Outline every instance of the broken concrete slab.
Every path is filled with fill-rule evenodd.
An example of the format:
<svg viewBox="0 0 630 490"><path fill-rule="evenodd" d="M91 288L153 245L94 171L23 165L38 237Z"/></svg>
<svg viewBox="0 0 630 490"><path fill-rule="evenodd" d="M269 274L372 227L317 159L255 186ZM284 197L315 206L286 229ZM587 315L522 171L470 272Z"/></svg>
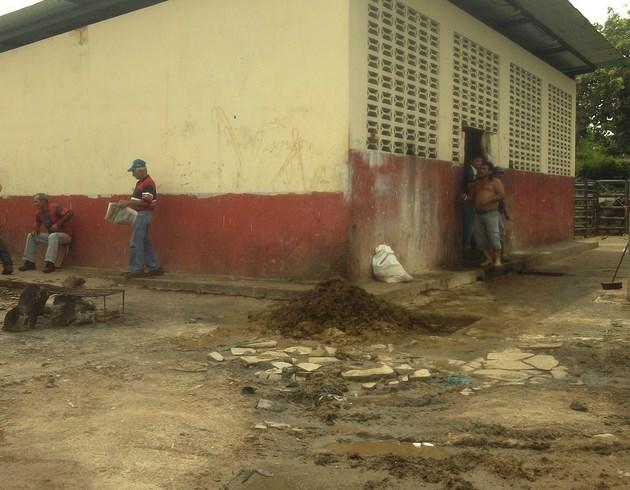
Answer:
<svg viewBox="0 0 630 490"><path fill-rule="evenodd" d="M255 355L256 354L256 350L255 349L247 348L240 348L234 347L230 349L231 354L237 356L251 355Z"/></svg>
<svg viewBox="0 0 630 490"><path fill-rule="evenodd" d="M560 380L566 379L568 376L568 370L566 367L560 366L555 368L550 371L553 378L553 379Z"/></svg>
<svg viewBox="0 0 630 490"><path fill-rule="evenodd" d="M256 406L257 409L278 412L284 411L288 408L287 404L283 402L279 402L271 400L260 398Z"/></svg>
<svg viewBox="0 0 630 490"><path fill-rule="evenodd" d="M268 348L272 348L277 346L277 341L269 340L263 340L261 341L256 341L242 344L242 346L241 347L257 349Z"/></svg>
<svg viewBox="0 0 630 490"><path fill-rule="evenodd" d="M520 361L521 360L506 359L487 360L484 364L484 369L491 369L514 370L514 371L531 369L531 365L525 363Z"/></svg>
<svg viewBox="0 0 630 490"><path fill-rule="evenodd" d="M270 364L275 368L282 370L295 367L293 365L293 364L281 361L275 361Z"/></svg>
<svg viewBox="0 0 630 490"><path fill-rule="evenodd" d="M477 370L474 374L505 382L519 382L527 380L531 375L522 371L516 371L496 369L483 369Z"/></svg>
<svg viewBox="0 0 630 490"><path fill-rule="evenodd" d="M268 357L252 356L243 356L239 358L248 366L256 365L270 362L274 359L266 358Z"/></svg>
<svg viewBox="0 0 630 490"><path fill-rule="evenodd" d="M400 365L394 366L394 369L398 375L407 375L413 373L416 369L411 366L408 364L402 364Z"/></svg>
<svg viewBox="0 0 630 490"><path fill-rule="evenodd" d="M307 363L301 363L297 364L297 367L307 372L313 372L320 368L322 366L319 364L311 363L305 362Z"/></svg>
<svg viewBox="0 0 630 490"><path fill-rule="evenodd" d="M411 380L426 379L431 377L431 372L427 369L422 369L418 370L415 370L413 374L409 375L409 379Z"/></svg>
<svg viewBox="0 0 630 490"><path fill-rule="evenodd" d="M328 346L324 346L324 349L328 355L329 356L335 356L337 352L337 349L333 347Z"/></svg>
<svg viewBox="0 0 630 490"><path fill-rule="evenodd" d="M332 363L341 362L340 360L335 357L309 357L308 360L309 363L322 364L327 364Z"/></svg>
<svg viewBox="0 0 630 490"><path fill-rule="evenodd" d="M342 378L352 381L366 381L366 382L395 377L396 375L395 371L389 366L385 365L380 367L367 369L354 369L346 371L342 373Z"/></svg>
<svg viewBox="0 0 630 490"><path fill-rule="evenodd" d="M208 355L208 359L217 362L223 362L225 358L219 353L217 352L210 352Z"/></svg>
<svg viewBox="0 0 630 490"><path fill-rule="evenodd" d="M525 360L523 361L537 369L549 371L555 368L559 365L559 361L554 357L550 355L539 354Z"/></svg>
<svg viewBox="0 0 630 490"><path fill-rule="evenodd" d="M264 424L269 428L281 430L288 429L292 428L289 424L270 421L264 421Z"/></svg>
<svg viewBox="0 0 630 490"><path fill-rule="evenodd" d="M293 347L286 348L285 347L284 352L290 354L307 355L311 354L312 350L312 348L307 346L291 346Z"/></svg>
<svg viewBox="0 0 630 490"><path fill-rule="evenodd" d="M263 357L267 357L273 359L279 359L288 360L291 358L290 357L287 353L279 351L265 351L259 354L259 355Z"/></svg>
<svg viewBox="0 0 630 490"><path fill-rule="evenodd" d="M515 349L507 349L503 351L499 352L492 352L488 353L487 358L489 360L508 360L517 361L529 358L535 355L532 353L522 351L519 349L513 348Z"/></svg>

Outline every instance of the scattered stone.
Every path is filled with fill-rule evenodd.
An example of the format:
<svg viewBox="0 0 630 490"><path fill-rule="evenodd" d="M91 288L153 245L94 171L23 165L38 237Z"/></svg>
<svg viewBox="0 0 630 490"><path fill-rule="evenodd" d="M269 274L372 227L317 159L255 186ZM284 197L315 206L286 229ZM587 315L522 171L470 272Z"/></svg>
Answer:
<svg viewBox="0 0 630 490"><path fill-rule="evenodd" d="M394 369L398 375L407 375L412 373L416 370L414 368L408 364L401 364L403 365L394 366Z"/></svg>
<svg viewBox="0 0 630 490"><path fill-rule="evenodd" d="M237 356L251 355L255 355L256 354L256 350L255 349L247 348L238 348L234 347L230 349L231 354Z"/></svg>
<svg viewBox="0 0 630 490"><path fill-rule="evenodd" d="M471 372L477 369L469 365L465 365L461 367L462 370L466 372Z"/></svg>
<svg viewBox="0 0 630 490"><path fill-rule="evenodd" d="M264 421L265 425L270 428L280 430L289 429L292 427L288 424L284 423L279 423L271 421Z"/></svg>
<svg viewBox="0 0 630 490"><path fill-rule="evenodd" d="M269 340L271 341L256 341L249 343L243 344L243 347L257 349L268 348L272 348L277 346L277 341Z"/></svg>
<svg viewBox="0 0 630 490"><path fill-rule="evenodd" d="M613 434L609 433L604 433L600 434L596 434L591 437L598 438L615 438L617 437Z"/></svg>
<svg viewBox="0 0 630 490"><path fill-rule="evenodd" d="M408 382L409 380L409 376L407 375L402 375L404 376L400 376L399 380L402 382Z"/></svg>
<svg viewBox="0 0 630 490"><path fill-rule="evenodd" d="M290 357L287 353L279 351L265 351L260 354L260 356L265 357L272 359L285 359L289 361Z"/></svg>
<svg viewBox="0 0 630 490"><path fill-rule="evenodd" d="M319 346L311 351L310 355L314 357L323 357L327 355L327 353L325 349L323 347Z"/></svg>
<svg viewBox="0 0 630 490"><path fill-rule="evenodd" d="M466 362L461 360L451 359L449 359L448 362L449 366L450 365L460 366L466 364Z"/></svg>
<svg viewBox="0 0 630 490"><path fill-rule="evenodd" d="M211 360L218 362L223 362L224 360L224 358L220 353L216 352L212 352L208 354L208 359Z"/></svg>
<svg viewBox="0 0 630 490"><path fill-rule="evenodd" d="M533 353L524 352L519 349L507 349L501 352L492 352L488 353L487 358L489 360L508 360L517 361L529 358L533 356Z"/></svg>
<svg viewBox="0 0 630 490"><path fill-rule="evenodd" d="M536 355L523 361L537 369L550 371L551 370L559 365L559 361L554 357L550 355Z"/></svg>
<svg viewBox="0 0 630 490"><path fill-rule="evenodd" d="M394 352L394 348L393 344L387 344L387 350L389 353L393 353Z"/></svg>
<svg viewBox="0 0 630 490"><path fill-rule="evenodd" d="M400 383L401 382L397 380L393 380L386 383L389 385L396 386L394 385L399 385Z"/></svg>
<svg viewBox="0 0 630 490"><path fill-rule="evenodd" d="M322 366L319 364L311 363L305 362L307 363L303 363L297 364L297 367L307 372L313 372L320 368Z"/></svg>
<svg viewBox="0 0 630 490"><path fill-rule="evenodd" d="M566 367L559 367L555 368L550 371L553 378L553 379L560 380L566 379L568 376L568 371Z"/></svg>
<svg viewBox="0 0 630 490"><path fill-rule="evenodd" d="M584 412L588 411L588 408L582 402L575 400L571 402L570 407L572 410L577 411Z"/></svg>
<svg viewBox="0 0 630 490"><path fill-rule="evenodd" d="M419 369L421 370L417 370L412 374L409 377L410 380L424 379L432 377L431 376L431 372L427 369Z"/></svg>
<svg viewBox="0 0 630 490"><path fill-rule="evenodd" d="M248 366L256 365L258 364L267 363L271 361L272 360L266 357L252 356L243 356L239 358Z"/></svg>
<svg viewBox="0 0 630 490"><path fill-rule="evenodd" d="M497 380L501 381L512 382L519 382L527 380L531 375L522 371L515 371L496 369L483 369L475 371L475 374Z"/></svg>
<svg viewBox="0 0 630 490"><path fill-rule="evenodd" d="M312 348L311 347L303 346L295 346L284 349L284 353L303 355L307 355L311 354L312 350Z"/></svg>
<svg viewBox="0 0 630 490"><path fill-rule="evenodd" d="M325 364L332 363L340 362L340 360L335 357L309 357L308 360L309 363L321 364Z"/></svg>
<svg viewBox="0 0 630 490"><path fill-rule="evenodd" d="M563 346L563 342L551 342L545 343L541 342L539 343L534 343L526 345L525 348L530 349L538 350L539 349L543 350L546 349L555 349L559 348Z"/></svg>
<svg viewBox="0 0 630 490"><path fill-rule="evenodd" d="M472 389L468 388L466 388L461 391L460 392L461 395L465 396L469 396L474 393Z"/></svg>
<svg viewBox="0 0 630 490"><path fill-rule="evenodd" d="M373 390L377 385L377 383L375 382L371 382L369 383L364 383L361 385L363 389L368 390Z"/></svg>
<svg viewBox="0 0 630 490"><path fill-rule="evenodd" d="M282 370L294 367L293 364L285 362L279 361L276 361L271 363L271 365L275 368Z"/></svg>
<svg viewBox="0 0 630 490"><path fill-rule="evenodd" d="M333 347L328 346L324 346L324 349L329 356L335 356L337 352L337 349Z"/></svg>
<svg viewBox="0 0 630 490"><path fill-rule="evenodd" d="M266 424L258 423L256 425L255 423L254 429L259 430L266 430L267 428Z"/></svg>
<svg viewBox="0 0 630 490"><path fill-rule="evenodd" d="M506 359L498 359L486 361L483 368L490 369L515 370L514 371L531 369L532 365L522 362L518 360Z"/></svg>
<svg viewBox="0 0 630 490"><path fill-rule="evenodd" d="M414 346L418 344L418 341L417 340L413 340L411 341L406 345L410 346Z"/></svg>
<svg viewBox="0 0 630 490"><path fill-rule="evenodd" d="M389 366L385 365L377 368L365 369L355 369L346 371L342 373L342 377L351 381L364 381L368 382L382 379L391 378L396 376L395 371Z"/></svg>
<svg viewBox="0 0 630 490"><path fill-rule="evenodd" d="M373 344L368 347L368 349L373 350L387 350L387 345L383 344Z"/></svg>
<svg viewBox="0 0 630 490"><path fill-rule="evenodd" d="M263 371L259 371L255 373L256 376L264 380L275 381L280 381L282 378L282 369L272 368L274 369L270 369Z"/></svg>
<svg viewBox="0 0 630 490"><path fill-rule="evenodd" d="M257 409L272 411L277 412L281 412L285 411L288 407L286 403L260 398L256 406Z"/></svg>

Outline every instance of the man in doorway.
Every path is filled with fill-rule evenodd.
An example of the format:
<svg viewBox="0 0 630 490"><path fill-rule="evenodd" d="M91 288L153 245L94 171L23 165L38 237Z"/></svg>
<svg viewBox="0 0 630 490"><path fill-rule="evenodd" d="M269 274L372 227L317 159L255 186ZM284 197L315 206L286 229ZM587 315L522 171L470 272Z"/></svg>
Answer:
<svg viewBox="0 0 630 490"><path fill-rule="evenodd" d="M55 203L49 203L48 195L44 193L38 193L33 198L36 211L34 228L27 236L24 254L24 264L18 268L22 271L36 270L35 263L38 243L47 245L43 273L50 273L55 271L55 263L57 259L59 245L70 243L72 239L68 224L74 215L72 211ZM43 227L46 232L41 232Z"/></svg>
<svg viewBox="0 0 630 490"><path fill-rule="evenodd" d="M136 178L137 182L130 200L119 201L118 206L122 208L129 207L137 211L137 216L133 225L130 243L130 252L129 271L125 277L132 278L160 275L163 273L160 264L149 237L149 232L153 211L157 204L157 191L155 181L148 175L146 161L136 158L128 170ZM144 271L146 266L148 273Z"/></svg>
<svg viewBox="0 0 630 490"><path fill-rule="evenodd" d="M502 265L501 260L501 241L499 203L505 196L503 184L494 174L494 165L488 161L484 161L480 166L477 180L470 185L470 192L476 214L476 238L478 246L484 250L485 260L481 265L498 267Z"/></svg>
<svg viewBox="0 0 630 490"><path fill-rule="evenodd" d="M483 157L476 157L465 163L463 169L462 195L463 203L463 214L462 218L463 226L463 238L464 258L471 259L475 249L474 244L475 226L475 209L470 194L470 186L476 179L479 168L483 162Z"/></svg>

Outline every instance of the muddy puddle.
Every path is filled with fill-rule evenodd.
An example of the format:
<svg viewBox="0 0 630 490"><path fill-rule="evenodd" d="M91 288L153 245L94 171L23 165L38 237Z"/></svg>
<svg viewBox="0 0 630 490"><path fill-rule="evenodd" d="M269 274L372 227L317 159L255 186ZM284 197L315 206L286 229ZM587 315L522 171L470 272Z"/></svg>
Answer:
<svg viewBox="0 0 630 490"><path fill-rule="evenodd" d="M378 456L390 454L398 456L428 458L435 459L445 459L450 455L443 449L425 445L419 446L419 444L382 441L359 441L361 442L337 443L332 443L324 446L324 450L337 454L357 454L363 456Z"/></svg>

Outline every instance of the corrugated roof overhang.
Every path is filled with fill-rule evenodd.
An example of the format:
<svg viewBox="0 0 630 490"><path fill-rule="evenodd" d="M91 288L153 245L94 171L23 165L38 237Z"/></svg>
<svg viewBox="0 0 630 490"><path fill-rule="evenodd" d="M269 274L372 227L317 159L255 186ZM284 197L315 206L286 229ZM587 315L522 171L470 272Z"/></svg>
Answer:
<svg viewBox="0 0 630 490"><path fill-rule="evenodd" d="M610 44L568 0L448 0L455 5L523 47L552 66L571 77L594 71L596 68L629 62L625 57Z"/></svg>
<svg viewBox="0 0 630 490"><path fill-rule="evenodd" d="M0 52L6 51L91 24L159 3L167 0L45 0L36 4L0 17Z"/></svg>

